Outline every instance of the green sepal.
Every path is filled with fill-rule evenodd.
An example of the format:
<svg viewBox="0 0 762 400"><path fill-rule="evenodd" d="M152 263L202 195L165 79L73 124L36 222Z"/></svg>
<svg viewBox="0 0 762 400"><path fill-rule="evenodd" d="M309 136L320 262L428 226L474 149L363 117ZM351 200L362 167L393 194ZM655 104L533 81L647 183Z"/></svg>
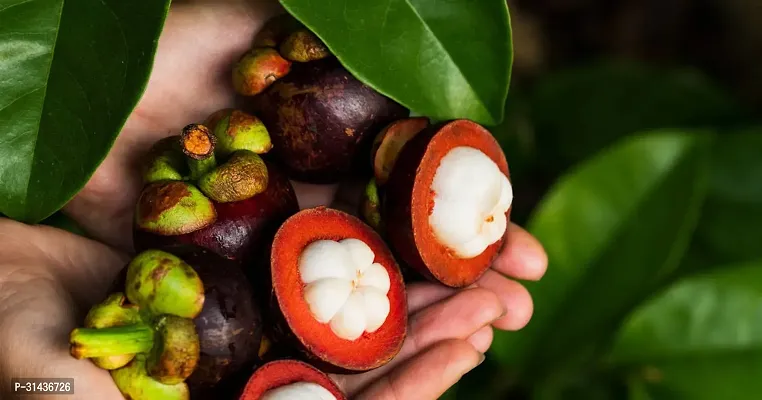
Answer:
<svg viewBox="0 0 762 400"><path fill-rule="evenodd" d="M205 298L203 284L198 275L191 266L175 255L159 250L147 250L137 254L127 267L126 292L127 298L132 302L153 315L169 314L186 318L195 318L202 310Z"/></svg>
<svg viewBox="0 0 762 400"><path fill-rule="evenodd" d="M171 136L157 141L149 152L142 176L144 183L149 183L165 181L181 181L187 173L187 169L183 155L179 145L179 136Z"/></svg>
<svg viewBox="0 0 762 400"><path fill-rule="evenodd" d="M185 182L157 182L149 185L144 188L138 201L135 215L137 228L155 234L167 236L186 234L207 227L216 221L217 215L213 202L208 198L197 188L193 185Z"/></svg>
<svg viewBox="0 0 762 400"><path fill-rule="evenodd" d="M202 192L218 203L222 203L246 200L266 190L269 180L267 167L263 159L258 155L250 151L241 150L232 154L227 162L206 174L198 180L198 185Z"/></svg>
<svg viewBox="0 0 762 400"><path fill-rule="evenodd" d="M165 384L149 376L146 369L146 356L142 354L138 354L130 363L124 367L111 371L112 378L123 395L127 398L133 400L187 400L191 397L186 383L169 384Z"/></svg>
<svg viewBox="0 0 762 400"><path fill-rule="evenodd" d="M241 111L233 109L223 109L211 115L207 121L216 139L215 153L220 157L228 157L233 153L240 150L247 150L259 154L263 154L269 152L273 147L270 135L263 122L257 117Z"/></svg>

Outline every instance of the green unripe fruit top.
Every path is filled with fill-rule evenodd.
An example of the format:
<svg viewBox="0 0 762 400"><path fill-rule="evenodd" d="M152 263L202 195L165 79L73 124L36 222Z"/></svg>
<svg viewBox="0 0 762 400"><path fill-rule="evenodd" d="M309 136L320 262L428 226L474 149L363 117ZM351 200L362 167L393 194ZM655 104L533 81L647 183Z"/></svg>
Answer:
<svg viewBox="0 0 762 400"><path fill-rule="evenodd" d="M238 201L247 199L264 191L268 185L268 172L265 164L261 157L251 151L241 150L234 153L227 162L201 177L198 184L202 192L215 201L221 203Z"/></svg>
<svg viewBox="0 0 762 400"><path fill-rule="evenodd" d="M197 187L185 182L170 181L153 183L144 188L138 201L135 217L137 226L145 231L161 235L179 235L192 232L210 225L216 221L217 215L213 203Z"/></svg>
<svg viewBox="0 0 762 400"><path fill-rule="evenodd" d="M187 384L183 383L173 384L165 384L153 378L146 373L146 356L141 354L136 356L134 360L124 367L110 372L112 378L123 395L127 398L133 400L188 400L190 396L189 390Z"/></svg>
<svg viewBox="0 0 762 400"><path fill-rule="evenodd" d="M193 269L180 258L169 253L157 250L147 250L137 255L130 263L127 270L126 293L129 300L154 315L169 314L187 318L195 318L201 311L204 301L204 287L199 277Z"/></svg>
<svg viewBox="0 0 762 400"><path fill-rule="evenodd" d="M220 157L228 157L233 153L240 150L247 150L259 154L266 153L272 149L272 142L268 131L262 121L258 118L254 116L235 109L224 109L216 112L209 116L205 123L213 132L216 139L215 153Z"/></svg>
<svg viewBox="0 0 762 400"><path fill-rule="evenodd" d="M179 181L183 179L187 169L184 158L181 152L179 144L179 136L172 136L162 139L153 145L149 152L143 174L143 179L144 183L148 183L166 181Z"/></svg>

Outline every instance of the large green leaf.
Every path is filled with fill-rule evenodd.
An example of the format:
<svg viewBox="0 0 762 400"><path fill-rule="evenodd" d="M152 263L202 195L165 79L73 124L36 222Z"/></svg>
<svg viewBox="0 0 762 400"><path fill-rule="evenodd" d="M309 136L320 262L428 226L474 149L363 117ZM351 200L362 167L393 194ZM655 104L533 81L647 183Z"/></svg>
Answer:
<svg viewBox="0 0 762 400"><path fill-rule="evenodd" d="M107 153L124 122L142 94L152 65L154 53L170 0L137 1L105 0L0 0L0 136L0 211L12 218L32 222L42 220L66 203L86 182Z"/></svg>
<svg viewBox="0 0 762 400"><path fill-rule="evenodd" d="M548 75L539 81L531 96L532 116L539 147L549 168L554 171L560 171L585 159L625 135L656 129L692 128L722 125L735 122L746 115L742 109L730 96L700 73L692 69L666 69L644 65L613 62L603 62L565 69Z"/></svg>
<svg viewBox="0 0 762 400"><path fill-rule="evenodd" d="M706 188L708 156L710 136L698 133L660 131L630 137L581 165L558 182L540 205L529 223L529 229L545 246L550 262L546 276L538 283L527 283L535 303L535 314L526 328L519 332L497 334L493 350L509 368L534 378L545 374L549 368L577 360L586 361L596 349L596 343L613 333L621 319L646 295L672 272L680 261L694 228Z"/></svg>
<svg viewBox="0 0 762 400"><path fill-rule="evenodd" d="M695 256L695 264L740 262L762 258L762 185L760 179L762 172L762 128L755 127L746 129L730 131L718 136L713 148L711 175L708 197L691 251ZM697 265L686 265L686 269L693 269Z"/></svg>
<svg viewBox="0 0 762 400"><path fill-rule="evenodd" d="M741 265L730 266L682 280L641 307L628 319L614 343L609 361L629 371L634 384L644 386L651 399L730 400L745 400L758 398L762 390L760 375L762 368L762 260Z"/></svg>
<svg viewBox="0 0 762 400"><path fill-rule="evenodd" d="M358 79L416 112L436 119L467 118L489 125L499 123L503 118L503 108L509 84L513 57L509 16L506 0L450 0L446 1L426 0L367 0L357 1L335 0L280 0L285 8L319 36L339 59Z"/></svg>

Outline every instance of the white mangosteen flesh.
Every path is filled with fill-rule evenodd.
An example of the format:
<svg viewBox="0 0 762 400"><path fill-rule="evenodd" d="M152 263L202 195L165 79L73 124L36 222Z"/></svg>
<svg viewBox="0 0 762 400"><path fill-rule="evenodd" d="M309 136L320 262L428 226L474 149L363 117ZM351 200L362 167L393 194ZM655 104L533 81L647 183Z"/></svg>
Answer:
<svg viewBox="0 0 762 400"><path fill-rule="evenodd" d="M260 400L293 400L297 399L304 400L336 400L336 397L332 393L322 386L318 384L310 382L296 382L291 384L285 385L266 391Z"/></svg>
<svg viewBox="0 0 762 400"><path fill-rule="evenodd" d="M513 196L512 186L505 174L502 173L496 163L480 150L470 147L463 146L453 148L442 158L433 178L432 187L434 204L429 219L430 226L436 238L458 258L466 259L476 257L485 251L487 247L500 240L507 229L506 213L512 204Z"/></svg>
<svg viewBox="0 0 762 400"><path fill-rule="evenodd" d="M390 303L388 297L390 286L390 277L385 267L375 261L375 254L367 244L358 239L348 238L340 241L326 240L318 240L309 244L303 251L299 259L299 270L302 282L306 285L304 289L304 297L312 314L318 322L328 324L334 333L340 338L352 341L357 339L365 332L372 333L379 329L385 321L390 311Z"/></svg>

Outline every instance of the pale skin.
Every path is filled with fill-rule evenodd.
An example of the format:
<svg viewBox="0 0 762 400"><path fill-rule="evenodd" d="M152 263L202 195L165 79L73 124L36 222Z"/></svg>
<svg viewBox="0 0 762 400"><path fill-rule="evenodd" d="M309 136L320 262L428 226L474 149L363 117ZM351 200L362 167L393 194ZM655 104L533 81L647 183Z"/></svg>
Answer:
<svg viewBox="0 0 762 400"><path fill-rule="evenodd" d="M67 399L122 399L109 374L86 360L77 360L68 355L67 334L80 323L89 306L102 299L114 276L129 259L132 250L130 235L132 212L140 184L136 161L155 140L178 132L185 124L202 121L210 112L232 105L233 97L229 79L230 64L249 47L252 36L269 16L280 11L274 2L243 0L174 1L160 40L155 66L146 92L120 134L114 147L85 188L65 208L65 212L84 227L93 239L88 239L49 227L26 225L0 218L0 398L13 398L9 386L11 377L74 377L76 395L60 397ZM529 322L533 309L530 293L516 280L539 280L545 272L548 260L540 244L521 227L509 225L509 240L490 269L474 286L459 291L431 283L416 283L408 287L409 332L400 354L387 365L372 372L349 376L332 376L352 399L435 399L483 360L483 355L492 343L494 329L519 330ZM344 208L347 196L337 194L337 188L295 184L302 209L323 204Z"/></svg>

